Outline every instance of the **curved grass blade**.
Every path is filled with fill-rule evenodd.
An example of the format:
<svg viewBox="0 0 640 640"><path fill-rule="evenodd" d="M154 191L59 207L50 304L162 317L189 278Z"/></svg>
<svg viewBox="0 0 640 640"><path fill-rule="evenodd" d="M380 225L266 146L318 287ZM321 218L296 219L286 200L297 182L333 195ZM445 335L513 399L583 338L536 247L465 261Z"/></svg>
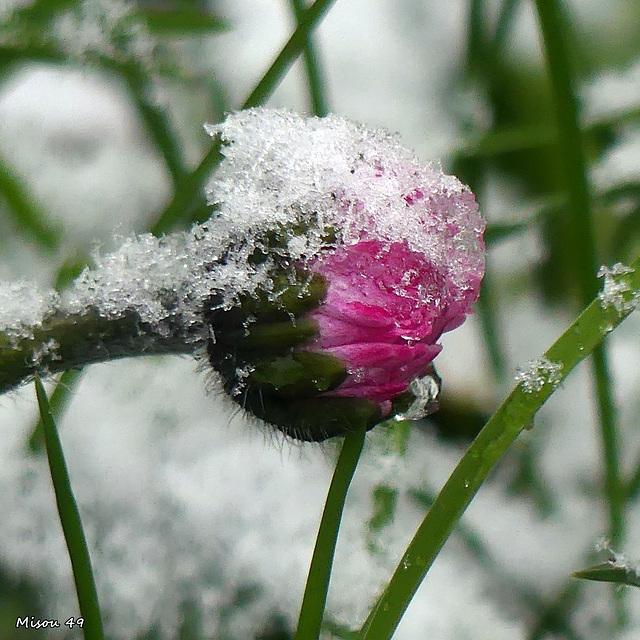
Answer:
<svg viewBox="0 0 640 640"><path fill-rule="evenodd" d="M619 310L605 298L596 298L545 354L546 361L560 366L554 367L555 377L541 378L541 388L528 390L521 384L515 388L488 422L460 461L433 504L412 540L386 589L378 600L360 631L359 640L388 640L393 634L412 598L456 524L491 471L522 430L530 427L537 412L573 368L596 348L610 331L629 315L640 298L640 257L632 265L618 302L624 302L624 309Z"/></svg>
<svg viewBox="0 0 640 640"><path fill-rule="evenodd" d="M275 89L304 47L306 37L318 24L335 0L318 0L301 15L297 28L267 71L240 108L246 109L263 104ZM150 231L156 235L164 233L180 222L188 223L194 221L193 212L201 210L198 205L204 201L202 190L207 179L222 158L220 140L216 139L211 148L197 167L184 178L181 188L175 192L174 197Z"/></svg>
<svg viewBox="0 0 640 640"><path fill-rule="evenodd" d="M317 537L302 604L295 640L316 640L320 633L329 584L332 565L341 518L348 489L354 474L364 444L365 430L361 428L346 435L329 490Z"/></svg>
<svg viewBox="0 0 640 640"><path fill-rule="evenodd" d="M60 519L72 566L81 616L84 620L83 633L85 640L100 640L104 638L98 601L90 559L77 505L71 488L70 481L62 449L46 392L37 374L34 381L42 421L48 460Z"/></svg>
<svg viewBox="0 0 640 640"><path fill-rule="evenodd" d="M312 111L315 116L322 117L327 115L329 111L325 94L323 78L321 73L317 50L308 33L304 45L304 60L309 90ZM305 0L289 0L299 27L303 18L306 4Z"/></svg>

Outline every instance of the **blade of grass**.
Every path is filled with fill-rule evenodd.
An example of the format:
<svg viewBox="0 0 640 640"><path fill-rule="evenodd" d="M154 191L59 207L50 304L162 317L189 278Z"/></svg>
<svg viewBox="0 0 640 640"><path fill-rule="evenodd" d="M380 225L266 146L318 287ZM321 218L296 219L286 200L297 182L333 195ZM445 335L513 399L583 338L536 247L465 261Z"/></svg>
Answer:
<svg viewBox="0 0 640 640"><path fill-rule="evenodd" d="M412 598L456 524L491 471L522 430L530 427L536 413L557 387L578 363L591 353L604 337L630 313L631 309L620 313L610 305L605 307L597 297L569 327L544 355L550 362L562 364L555 383L545 382L540 390L527 393L520 384L515 388L484 427L446 482L411 542L387 587L376 603L360 631L359 640L388 640L393 634ZM637 300L640 295L640 257L631 265L634 270L628 283L630 288L624 296L625 300Z"/></svg>
<svg viewBox="0 0 640 640"><path fill-rule="evenodd" d="M54 419L58 419L62 415L81 376L83 370L73 369L62 373L49 399L49 405L50 411ZM28 443L28 449L33 454L40 454L44 445L44 424L41 416L32 430Z"/></svg>
<svg viewBox="0 0 640 640"><path fill-rule="evenodd" d="M306 37L318 24L335 0L318 0L301 15L297 28L262 78L247 98L240 109L246 109L263 104L275 89L304 47ZM222 158L220 140L216 139L211 148L197 167L184 178L181 188L176 191L172 200L152 228L152 233L158 235L166 232L180 222L187 223L193 221L192 214L204 200L202 190L207 179Z"/></svg>
<svg viewBox="0 0 640 640"><path fill-rule="evenodd" d="M341 518L348 489L354 474L364 444L365 429L347 433L340 453L329 490L319 529L303 599L295 640L316 640L320 633L329 584L332 565Z"/></svg>
<svg viewBox="0 0 640 640"><path fill-rule="evenodd" d="M304 60L312 111L317 117L325 117L328 113L328 108L325 94L323 77L321 73L317 51L311 37L308 33L304 45ZM303 18L306 5L305 0L289 0L299 27Z"/></svg>
<svg viewBox="0 0 640 640"><path fill-rule="evenodd" d="M466 63L467 68L471 74L483 67L485 61L486 49L486 38L485 27L486 23L485 14L485 4L484 0L470 0L467 30L467 50L466 54L467 58Z"/></svg>
<svg viewBox="0 0 640 640"><path fill-rule="evenodd" d="M640 575L637 569L631 566L619 566L612 562L606 562L592 566L586 569L571 573L573 577L587 580L596 581L609 582L617 584L640 587Z"/></svg>
<svg viewBox="0 0 640 640"><path fill-rule="evenodd" d="M179 189L183 178L187 173L183 160L182 152L165 113L150 98L151 89L149 79L146 73L138 66L130 63L125 65L116 65L116 70L124 80L134 103L151 139L164 160L173 182L174 189ZM108 60L103 62L108 65Z"/></svg>
<svg viewBox="0 0 640 640"><path fill-rule="evenodd" d="M520 0L504 0L499 13L495 30L491 42L490 47L491 55L493 59L500 55L505 44L508 33L513 23L518 5Z"/></svg>
<svg viewBox="0 0 640 640"><path fill-rule="evenodd" d="M85 640L103 640L103 631L96 589L88 550L77 505L72 491L69 477L60 441L45 390L37 374L35 380L36 393L43 426L48 461L60 519L72 566L80 612L84 620L83 633Z"/></svg>
<svg viewBox="0 0 640 640"><path fill-rule="evenodd" d="M578 101L574 87L574 74L571 67L568 46L570 36L565 8L561 0L535 0L558 125L558 153L564 172L568 198L568 212L572 229L573 244L567 248L572 254L582 305L586 304L594 295L598 287L594 276L596 268L596 253L591 200L587 179L586 163L579 123ZM608 503L609 537L613 546L620 546L624 535L624 518L625 493L620 476L619 448L616 421L616 413L606 350L604 346L594 349L592 359L605 469L605 491Z"/></svg>

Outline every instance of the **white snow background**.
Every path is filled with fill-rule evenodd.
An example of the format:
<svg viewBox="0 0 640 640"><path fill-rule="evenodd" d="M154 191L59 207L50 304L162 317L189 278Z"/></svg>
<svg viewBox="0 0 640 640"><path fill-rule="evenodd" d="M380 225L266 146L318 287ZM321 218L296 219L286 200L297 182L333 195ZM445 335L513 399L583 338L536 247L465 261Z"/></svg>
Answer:
<svg viewBox="0 0 640 640"><path fill-rule="evenodd" d="M109 637L125 640L156 626L164 638L172 638L180 620L180 602L193 602L210 637L251 638L278 612L294 627L336 448L284 442L245 420L207 388L210 381L189 358L123 360L87 368L60 426L62 441L88 539ZM583 365L553 397L523 440L535 440L541 478L557 505L545 519L524 498L505 495L511 456L481 490L465 517L495 557L500 577L475 562L457 537L448 542L396 632L396 639L517 640L527 638L528 613L506 596L510 584L532 585L551 600L573 570L583 568L585 550L607 531L604 506L587 487L598 481L601 465L588 369ZM95 241L113 247L113 236L141 229L166 202L168 175L141 131L131 104L117 83L90 71L33 67L12 77L0 90L0 151L22 174L53 220L65 227L64 251L87 250ZM401 132L404 143L428 161L457 145L456 118L442 98L462 49L466 3L338 1L319 30L332 110L367 124ZM406 489L426 487L435 493L460 457L461 450L436 438L428 429L413 432L407 459L383 454L380 433L371 433L345 509L327 608L332 619L353 626L363 621L371 602L394 568L424 513L406 495ZM59 525L45 460L25 454L25 444L37 415L34 390L29 386L0 398L0 562L17 575L27 575L39 585L49 615L61 619L77 614L70 566ZM213 40L207 60L238 105L268 64L292 26L286 3L267 0L221 3L236 29ZM445 384L443 391L491 405L506 391L490 388L479 328L474 318L442 340L445 349L436 362ZM639 318L633 316L610 339L626 470L637 456L640 365ZM504 296L499 310L511 368L541 354L571 319L544 308L534 297L508 305ZM1 221L0 277L49 282L55 267L23 242L6 241L11 227ZM366 524L373 512L371 488L383 482L400 489L396 521L383 531L377 555L366 549ZM503 244L489 256L501 274L525 273L540 255L535 233ZM587 584L588 604L580 614L582 638L605 638L599 620L608 614L608 587ZM304 83L299 69L288 76L269 104L304 109ZM517 206L497 184L480 205L489 219L497 219ZM640 509L629 513L628 557L640 557ZM640 629L640 593L625 596L632 614L626 638L634 638ZM256 587L255 597L242 609L230 607L241 589ZM614 163L638 161L629 154L613 156Z"/></svg>

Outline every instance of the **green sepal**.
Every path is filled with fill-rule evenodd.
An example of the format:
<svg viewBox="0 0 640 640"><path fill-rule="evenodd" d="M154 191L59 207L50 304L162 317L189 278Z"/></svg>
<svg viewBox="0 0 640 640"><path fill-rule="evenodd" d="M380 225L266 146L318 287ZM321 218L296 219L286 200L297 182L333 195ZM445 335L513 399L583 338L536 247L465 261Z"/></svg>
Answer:
<svg viewBox="0 0 640 640"><path fill-rule="evenodd" d="M307 342L317 334L317 324L311 320L305 319L299 319L294 322L290 320L277 323L257 323L249 325L246 329L229 332L220 338L227 344L234 345L236 349L261 350L271 351L286 349Z"/></svg>
<svg viewBox="0 0 640 640"><path fill-rule="evenodd" d="M300 316L313 309L317 308L326 296L328 286L326 280L318 274L309 275L303 272L296 271L296 282L291 283L291 275L280 273L273 277L273 284L269 293L261 292L254 296L243 295L231 309L225 310L218 307L221 301L218 297L214 296L207 302L206 306L209 310L206 314L208 322L216 328L216 332L224 336L225 332L234 332L238 326L243 326L248 318L255 318L257 323L291 321L291 318Z"/></svg>

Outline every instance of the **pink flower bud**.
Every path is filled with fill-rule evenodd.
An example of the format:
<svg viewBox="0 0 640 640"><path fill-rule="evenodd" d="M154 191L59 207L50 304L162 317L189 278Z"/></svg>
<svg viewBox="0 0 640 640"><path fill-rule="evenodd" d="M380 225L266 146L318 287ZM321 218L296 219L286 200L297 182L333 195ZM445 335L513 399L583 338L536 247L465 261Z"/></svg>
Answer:
<svg viewBox="0 0 640 640"><path fill-rule="evenodd" d="M210 132L222 136L225 161L210 188L211 202L217 206L219 223L234 226L237 250L229 253L226 264L246 264L245 255L253 259L266 303L255 302L255 293L243 298L240 307L254 309L244 337L234 333L209 346L210 359L243 406L295 438L321 440L365 424L369 428L393 412L417 419L435 409L430 390L439 383L431 362L443 348L437 343L442 333L461 325L478 297L484 269L483 223L473 194L453 176L444 175L437 165L423 164L391 135L367 129L336 116L306 119L286 111L252 110L235 114ZM286 291L295 284L304 296L304 281L312 277L323 282L325 290L307 297L303 310ZM234 325L212 312L210 323ZM270 306L280 313L262 311ZM272 277L280 272L280 285Z"/></svg>

